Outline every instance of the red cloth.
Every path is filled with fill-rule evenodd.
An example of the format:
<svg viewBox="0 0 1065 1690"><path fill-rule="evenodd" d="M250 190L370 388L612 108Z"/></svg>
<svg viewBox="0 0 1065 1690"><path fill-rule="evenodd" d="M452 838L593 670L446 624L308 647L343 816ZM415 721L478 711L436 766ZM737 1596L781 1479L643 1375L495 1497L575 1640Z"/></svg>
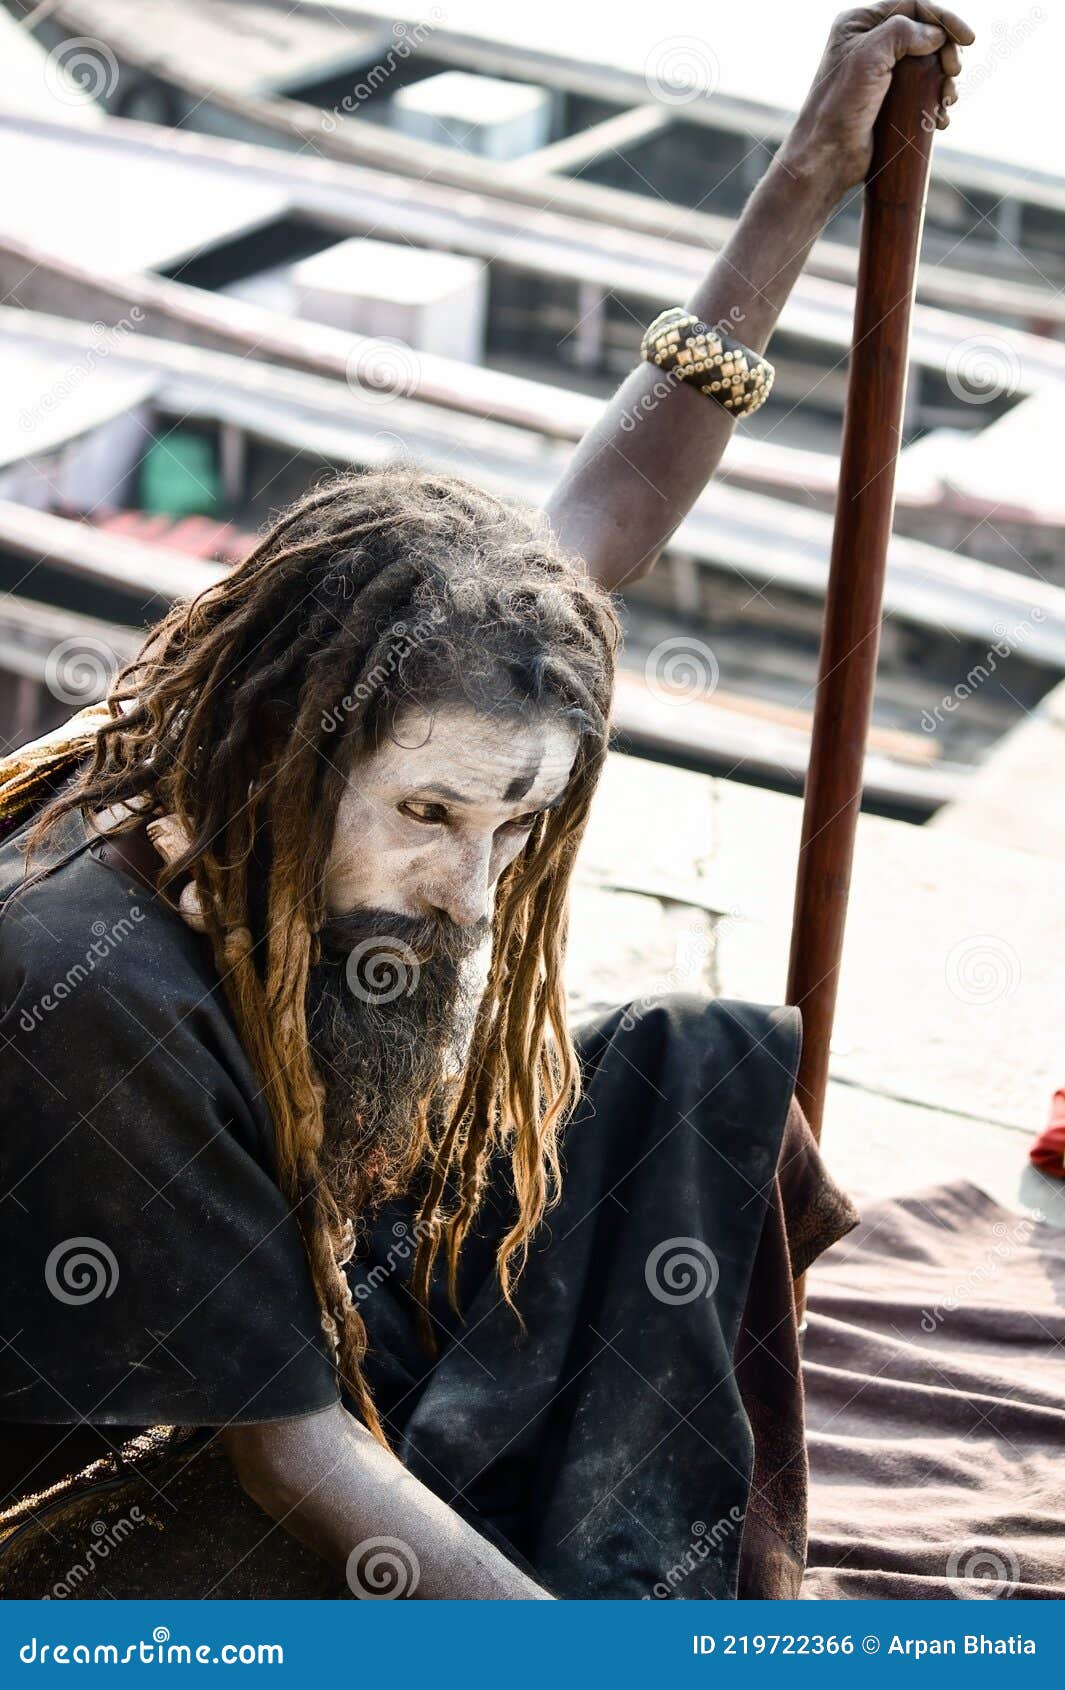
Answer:
<svg viewBox="0 0 1065 1690"><path fill-rule="evenodd" d="M1065 1178L1065 1089L1059 1089L1053 1094L1049 1119L1047 1125L1032 1147L1030 1153L1030 1161L1043 1172L1059 1178Z"/></svg>

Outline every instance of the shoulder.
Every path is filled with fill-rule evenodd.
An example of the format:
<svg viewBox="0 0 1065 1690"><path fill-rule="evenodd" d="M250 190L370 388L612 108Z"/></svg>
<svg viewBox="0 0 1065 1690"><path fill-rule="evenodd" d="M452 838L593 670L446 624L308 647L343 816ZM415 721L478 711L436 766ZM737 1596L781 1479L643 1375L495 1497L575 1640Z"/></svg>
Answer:
<svg viewBox="0 0 1065 1690"><path fill-rule="evenodd" d="M67 831L27 860L17 839L0 847L0 992L5 1010L32 988L60 1001L81 988L98 1009L109 991L119 987L134 1001L163 1001L174 1007L196 1002L217 983L209 948L146 886L101 861L90 842Z"/></svg>
<svg viewBox="0 0 1065 1690"><path fill-rule="evenodd" d="M62 1080L61 1092L74 1084L80 1109L88 1114L105 1098L111 1120L136 1098L147 1101L155 1117L201 1109L208 1119L222 1114L258 1156L269 1155L271 1134L255 1075L242 1047L208 943L137 879L99 860L94 847L68 833L26 869L11 862L12 841L0 850L0 1025L6 1037L4 1065L16 1093L26 1101Z"/></svg>
<svg viewBox="0 0 1065 1690"><path fill-rule="evenodd" d="M0 1276L9 1292L0 1321L0 1390L16 1419L60 1420L90 1417L124 1424L220 1424L241 1417L281 1418L336 1400L332 1372L298 1226L277 1180L271 1118L239 1038L208 945L135 878L97 859L84 837L28 879L4 863L10 881L0 916L0 1094L0 1168L8 1218L0 1234Z"/></svg>

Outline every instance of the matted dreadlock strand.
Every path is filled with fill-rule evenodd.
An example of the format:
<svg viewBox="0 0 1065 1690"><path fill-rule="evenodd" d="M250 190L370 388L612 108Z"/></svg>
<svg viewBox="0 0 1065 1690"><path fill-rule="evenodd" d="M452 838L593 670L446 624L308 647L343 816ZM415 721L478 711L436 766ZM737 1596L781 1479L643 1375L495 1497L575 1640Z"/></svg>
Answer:
<svg viewBox="0 0 1065 1690"><path fill-rule="evenodd" d="M518 1251L523 1262L528 1241L558 1187L559 1173L555 1130L562 1116L577 1099L577 1075L564 1018L552 1017L557 1049L548 1049L542 1041L550 985L557 984L561 966L561 952L547 958L546 975L525 941L526 928L550 935L550 896L541 908L540 892L551 893L550 884L536 887L531 900L508 908L505 901L499 938L501 951L518 956L493 1042L492 1071L480 1070L476 1084L489 1090L497 1068L505 1075L512 1093L512 1163L521 1216L499 1248L498 1269L502 1293L512 1307L510 1259ZM463 1157L465 1173L459 1207L447 1222L449 1298L457 1309L457 1269L461 1245L477 1207L484 1136L470 1135ZM554 1091L553 1101L545 1113L541 1106L544 1092ZM554 915L560 919L565 903L564 890ZM427 1288L429 1261L422 1278Z"/></svg>
<svg viewBox="0 0 1065 1690"><path fill-rule="evenodd" d="M318 1182L323 1126L320 1089L306 1060L305 987L312 943L311 926L319 913L320 888L299 885L307 857L303 817L314 810L313 800L320 776L318 756L311 734L326 705L335 702L332 654L324 652L313 662L302 689L295 735L304 743L291 812L301 823L275 840L276 866L275 887L286 888L270 901L265 995L272 1023L280 1029L283 1044L278 1054L288 1073L287 1093L273 1103L281 1150L297 1168L302 1189ZM327 1331L335 1343L338 1366L369 1427L381 1440L385 1438L360 1372L367 1342L365 1327L338 1261L342 1224L335 1204L319 1195L313 1204L301 1203L300 1212L315 1284L328 1319ZM411 582L411 566L399 563L387 570L393 591ZM385 640L383 636L361 653L364 669L371 666ZM378 578L372 597L382 603L386 600L385 584ZM355 711L347 733L354 733L359 718Z"/></svg>
<svg viewBox="0 0 1065 1690"><path fill-rule="evenodd" d="M354 1215L341 1215L322 1172L323 1086L311 1058L306 1029L306 986L324 906L321 884L350 761L373 746L389 709L467 694L518 657L510 683L529 708L574 713L579 745L567 801L539 826L499 884L489 975L474 1023L469 1057L440 1132L420 1106L412 1137L411 1168L424 1139L432 1160L412 1285L425 1310L432 1262L446 1234L450 1296L463 1240L479 1204L487 1155L509 1147L520 1213L497 1253L504 1293L511 1301L511 1256L523 1250L557 1184L557 1129L577 1092L578 1076L564 1011L562 972L567 882L605 750L618 625L608 598L557 546L543 519L529 518L457 478L407 470L337 475L286 510L233 573L163 619L112 689L111 711L79 776L40 818L42 829L72 807L86 813L133 797L184 822L192 845L166 878L187 870L201 896L207 931L243 1043L274 1122L279 1181L297 1212L324 1324L357 1413L386 1441L362 1374L367 1334L341 1265L350 1252ZM394 628L438 612L439 630L403 666L389 662ZM263 906L250 897L258 837L266 839ZM350 693L358 700L327 739L321 726L326 712ZM458 1203L448 1217L439 1204L452 1172L458 1175Z"/></svg>

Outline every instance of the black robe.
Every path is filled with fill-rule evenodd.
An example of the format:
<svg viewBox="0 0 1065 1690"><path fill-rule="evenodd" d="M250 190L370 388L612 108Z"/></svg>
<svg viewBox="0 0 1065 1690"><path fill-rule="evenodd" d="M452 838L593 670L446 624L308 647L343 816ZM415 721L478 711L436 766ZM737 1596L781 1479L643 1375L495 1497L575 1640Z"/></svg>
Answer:
<svg viewBox="0 0 1065 1690"><path fill-rule="evenodd" d="M672 994L602 1015L578 1032L585 1095L565 1134L563 1195L535 1241L516 1294L528 1336L502 1301L493 1268L496 1244L514 1217L506 1163L498 1161L461 1269L461 1322L436 1282L430 1304L440 1352L431 1359L418 1342L407 1283L416 1238L413 1200L394 1203L377 1216L349 1273L372 1342L366 1368L395 1445L412 1471L561 1597L794 1595L802 1569L806 1478L790 1277L853 1222L854 1214L825 1174L792 1095L801 1027L796 1010ZM203 939L70 816L42 859L48 871L27 883L17 837L0 846L1 1279L7 1290L0 1333L5 1496L26 1496L150 1424L207 1428L298 1416L334 1404L338 1394L297 1226L277 1185L271 1122ZM214 1595L271 1594L223 1579ZM164 1582L158 1595L197 1593Z"/></svg>

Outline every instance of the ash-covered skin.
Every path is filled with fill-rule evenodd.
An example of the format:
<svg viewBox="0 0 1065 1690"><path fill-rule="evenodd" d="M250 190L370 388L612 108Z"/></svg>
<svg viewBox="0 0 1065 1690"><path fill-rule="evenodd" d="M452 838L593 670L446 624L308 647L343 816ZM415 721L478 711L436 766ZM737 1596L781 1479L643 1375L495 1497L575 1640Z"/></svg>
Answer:
<svg viewBox="0 0 1065 1690"><path fill-rule="evenodd" d="M447 1075L461 1068L484 978L495 888L500 875L522 849L538 817L565 795L578 744L573 729L539 713L525 720L450 703L432 711L409 708L394 723L392 737L355 766L342 799L325 880L329 919L320 931L321 957L308 980L307 1015L311 1048L326 1092L323 1160L326 1177L342 1212L354 1214L386 1199L409 1181L422 1145L415 1125L419 1104L442 1100Z"/></svg>
<svg viewBox="0 0 1065 1690"><path fill-rule="evenodd" d="M521 850L538 814L563 798L572 769L578 742L572 728L541 713L522 720L509 713L487 714L461 704L445 704L432 711L411 707L395 719L392 736L355 766L341 801L325 877L326 902L330 916L369 908L415 918L446 916L463 928L490 916L495 885L501 873Z"/></svg>

